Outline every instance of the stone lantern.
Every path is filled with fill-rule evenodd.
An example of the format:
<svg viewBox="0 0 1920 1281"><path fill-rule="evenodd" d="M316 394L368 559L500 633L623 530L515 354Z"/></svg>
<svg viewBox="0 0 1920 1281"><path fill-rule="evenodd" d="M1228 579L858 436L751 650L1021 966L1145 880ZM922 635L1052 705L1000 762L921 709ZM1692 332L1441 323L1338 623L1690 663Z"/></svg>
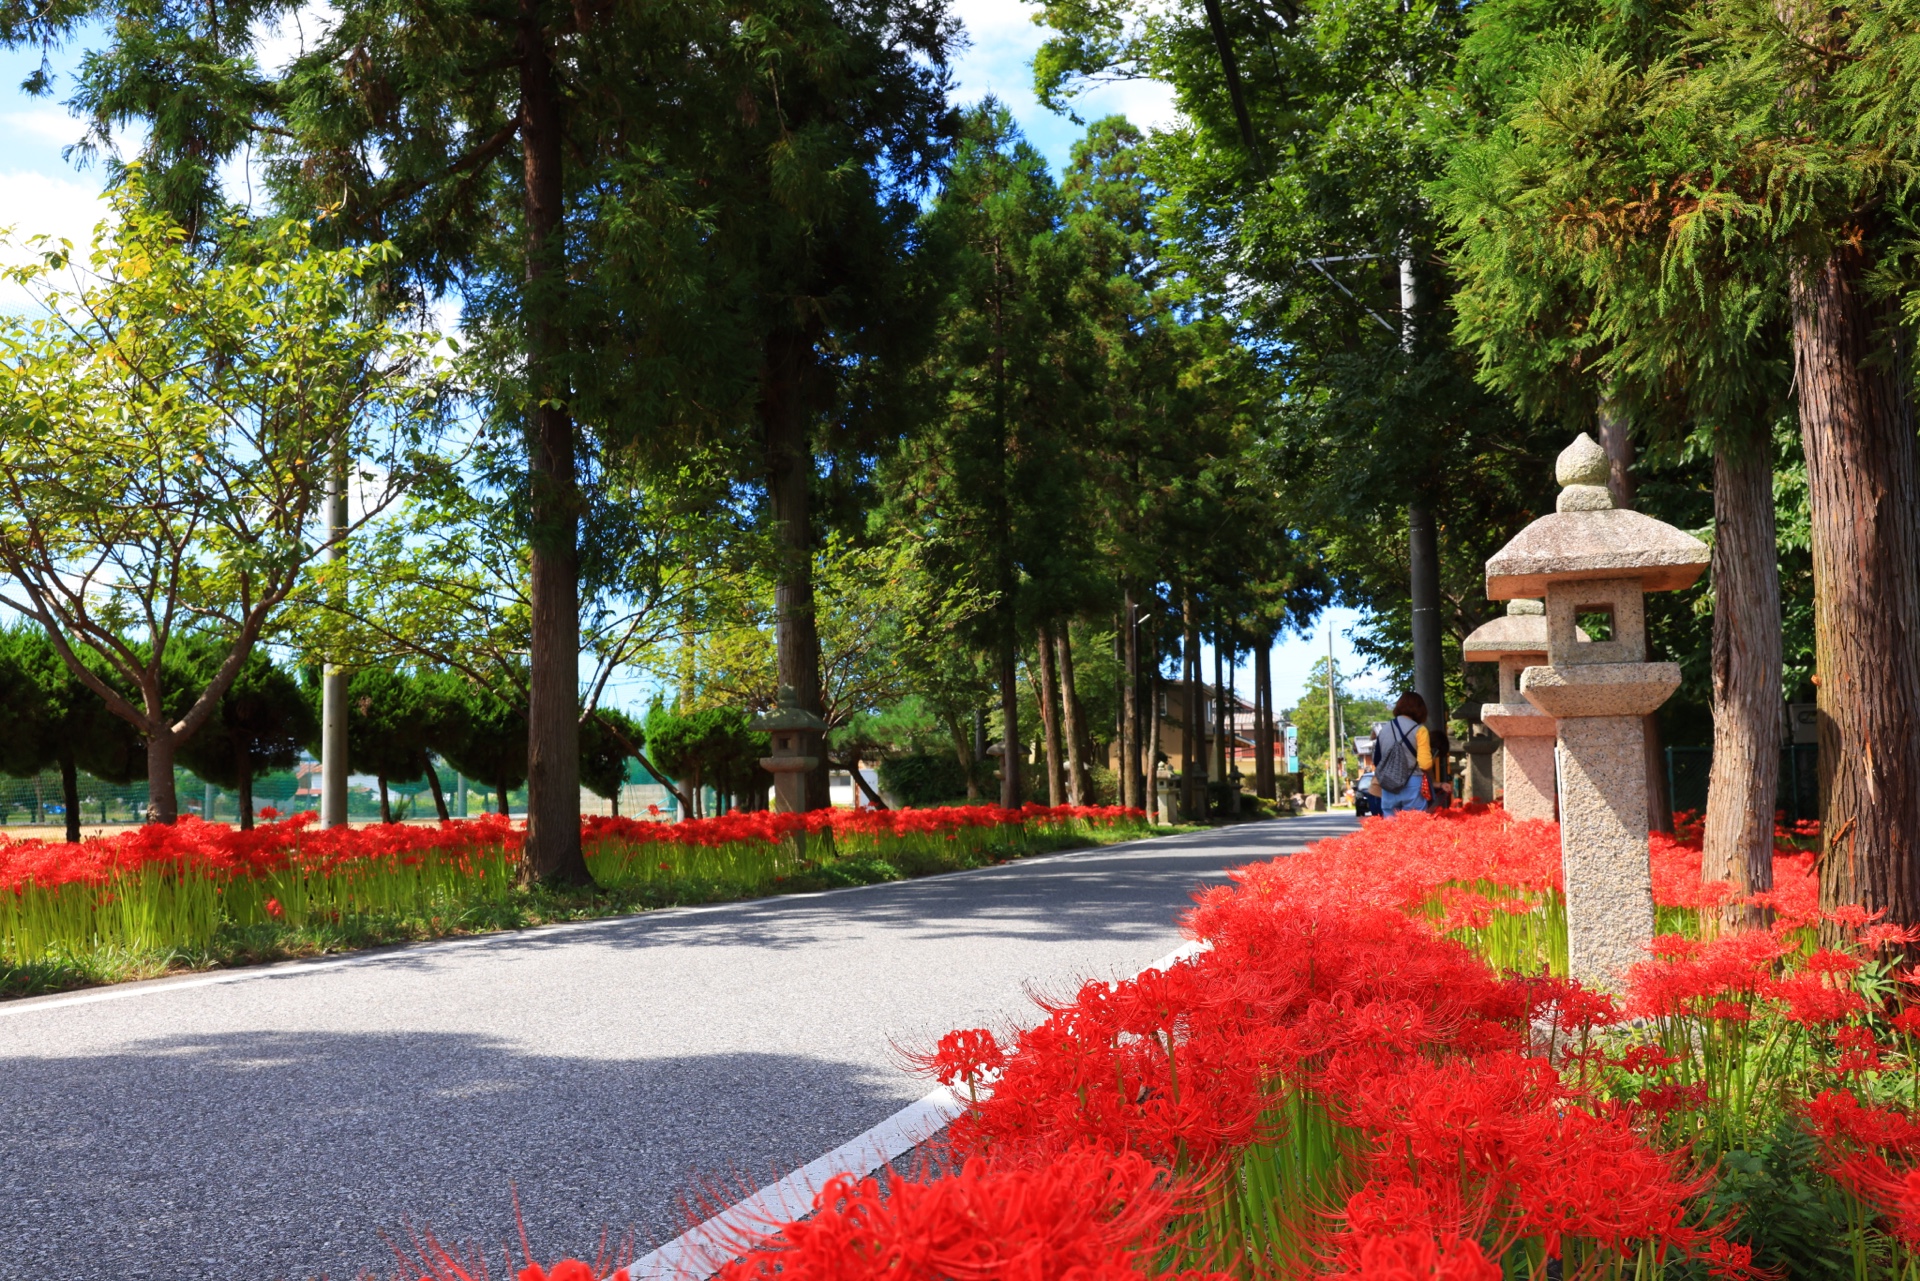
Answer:
<svg viewBox="0 0 1920 1281"><path fill-rule="evenodd" d="M1497 737L1505 753L1504 805L1508 813L1518 819L1555 819L1555 757L1556 720L1531 704L1519 690L1522 671L1545 660L1548 654L1545 608L1539 600L1515 599L1508 601L1506 615L1482 625L1466 638L1461 649L1466 662L1497 662L1499 667L1498 700L1480 705L1480 720Z"/></svg>
<svg viewBox="0 0 1920 1281"><path fill-rule="evenodd" d="M807 810L807 776L818 767L823 736L828 727L820 717L799 707L797 697L791 687L782 684L778 690L776 711L753 721L750 728L770 734L771 754L760 761L761 766L775 777L775 812L798 813Z"/></svg>
<svg viewBox="0 0 1920 1281"><path fill-rule="evenodd" d="M1594 986L1617 986L1626 967L1644 958L1655 927L1648 848L1648 801L1643 718L1664 703L1681 682L1677 663L1648 663L1643 593L1685 588L1696 582L1709 563L1709 548L1699 540L1642 513L1614 508L1607 485L1608 461L1598 444L1583 433L1557 459L1556 477L1562 487L1554 513L1535 520L1486 563L1488 599L1545 598L1547 663L1522 670L1518 689L1530 705L1557 721L1559 804L1571 975ZM1582 616L1604 620L1589 639L1575 625Z"/></svg>

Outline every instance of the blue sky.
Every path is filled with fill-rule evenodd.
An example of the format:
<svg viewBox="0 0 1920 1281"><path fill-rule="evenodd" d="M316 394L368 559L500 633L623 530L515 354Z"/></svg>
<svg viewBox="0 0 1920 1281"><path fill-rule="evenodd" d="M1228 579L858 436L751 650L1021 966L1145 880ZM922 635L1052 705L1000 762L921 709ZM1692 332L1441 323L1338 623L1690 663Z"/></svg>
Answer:
<svg viewBox="0 0 1920 1281"><path fill-rule="evenodd" d="M63 236L83 245L100 213L101 169L79 170L61 159L61 149L79 139L83 126L58 103L70 93L70 82L60 74L52 99L32 99L19 92L17 86L39 63L38 53L0 52L0 228L13 227L16 239L39 233ZM1064 164L1080 128L1043 108L1032 91L1031 60L1045 33L1031 21L1035 8L1018 0L954 0L954 9L967 28L970 44L954 64L959 98L970 103L990 94L1001 98L1034 143L1058 167ZM1305 684L1311 664L1327 650L1326 627L1334 629L1336 654L1344 673L1360 670L1348 636L1359 620L1351 611L1336 610L1309 636L1283 642L1275 651L1276 703L1289 707ZM1165 85L1146 83L1103 87L1078 103L1079 115L1088 120L1117 111L1145 129L1171 122L1174 112L1171 89ZM56 51L51 61L58 74L77 62L78 48ZM286 29L279 38L290 45L297 35ZM0 249L0 261L12 255Z"/></svg>

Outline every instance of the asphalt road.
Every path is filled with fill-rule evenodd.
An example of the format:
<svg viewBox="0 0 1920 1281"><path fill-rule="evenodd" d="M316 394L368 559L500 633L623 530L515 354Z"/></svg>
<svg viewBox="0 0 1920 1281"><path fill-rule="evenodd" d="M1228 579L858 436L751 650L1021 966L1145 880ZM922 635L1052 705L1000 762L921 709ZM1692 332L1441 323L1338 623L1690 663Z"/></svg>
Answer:
<svg viewBox="0 0 1920 1281"><path fill-rule="evenodd" d="M514 1190L537 1256L591 1253L603 1230L634 1235L640 1253L697 1221L687 1197L703 1188L744 1193L860 1134L930 1088L902 1068L896 1046L925 1047L949 1028L1031 1021L1027 991L1071 992L1080 978L1126 976L1179 944L1176 918L1199 883L1353 825L1349 815L1284 820L1049 857L938 878L559 927L204 978L175 979L0 1005L0 1278L137 1278L252 1281L391 1274L395 1258L382 1236L404 1241L409 1223L449 1241L487 1243L495 1263L514 1230Z"/></svg>

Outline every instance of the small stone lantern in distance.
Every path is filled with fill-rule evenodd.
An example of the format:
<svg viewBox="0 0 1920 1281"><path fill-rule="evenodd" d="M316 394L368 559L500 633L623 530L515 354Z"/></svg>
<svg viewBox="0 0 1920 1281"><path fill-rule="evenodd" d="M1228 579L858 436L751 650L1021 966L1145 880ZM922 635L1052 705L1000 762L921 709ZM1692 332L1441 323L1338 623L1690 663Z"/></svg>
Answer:
<svg viewBox="0 0 1920 1281"><path fill-rule="evenodd" d="M1480 720L1500 739L1505 755L1503 807L1515 819L1552 819L1556 817L1555 753L1557 722L1531 704L1519 690L1522 671L1545 660L1549 654L1544 606L1536 599L1509 599L1506 614L1477 628L1462 644L1463 660L1469 662L1497 662L1499 670L1498 700L1480 705Z"/></svg>
<svg viewBox="0 0 1920 1281"><path fill-rule="evenodd" d="M1655 927L1648 848L1648 801L1643 718L1669 698L1681 681L1677 663L1648 663L1643 594L1692 586L1711 558L1706 544L1650 516L1614 507L1606 482L1609 464L1602 449L1584 432L1558 457L1555 475L1562 487L1555 513L1535 520L1486 563L1488 599L1545 597L1548 663L1521 672L1519 691L1539 711L1557 720L1561 837L1572 977L1595 986L1617 986L1626 968L1644 958ZM1606 636L1587 639L1575 625L1581 615L1605 618Z"/></svg>
<svg viewBox="0 0 1920 1281"><path fill-rule="evenodd" d="M761 766L775 777L775 812L800 813L807 809L807 777L820 763L819 750L827 725L820 717L799 707L796 694L790 686L782 685L778 687L776 711L752 722L750 728L770 734L771 754L760 761ZM804 838L800 839L799 851L804 854Z"/></svg>

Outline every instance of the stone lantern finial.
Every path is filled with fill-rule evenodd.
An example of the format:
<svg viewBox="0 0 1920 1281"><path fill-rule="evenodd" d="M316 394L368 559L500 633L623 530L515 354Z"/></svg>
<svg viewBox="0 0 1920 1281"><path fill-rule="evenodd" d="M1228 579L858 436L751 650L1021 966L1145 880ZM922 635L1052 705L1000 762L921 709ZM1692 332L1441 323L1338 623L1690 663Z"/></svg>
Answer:
<svg viewBox="0 0 1920 1281"><path fill-rule="evenodd" d="M1600 445L1583 431L1556 459L1556 479L1562 487L1555 509L1561 512L1610 510L1614 505L1611 492L1607 485L1609 474L1609 460Z"/></svg>

